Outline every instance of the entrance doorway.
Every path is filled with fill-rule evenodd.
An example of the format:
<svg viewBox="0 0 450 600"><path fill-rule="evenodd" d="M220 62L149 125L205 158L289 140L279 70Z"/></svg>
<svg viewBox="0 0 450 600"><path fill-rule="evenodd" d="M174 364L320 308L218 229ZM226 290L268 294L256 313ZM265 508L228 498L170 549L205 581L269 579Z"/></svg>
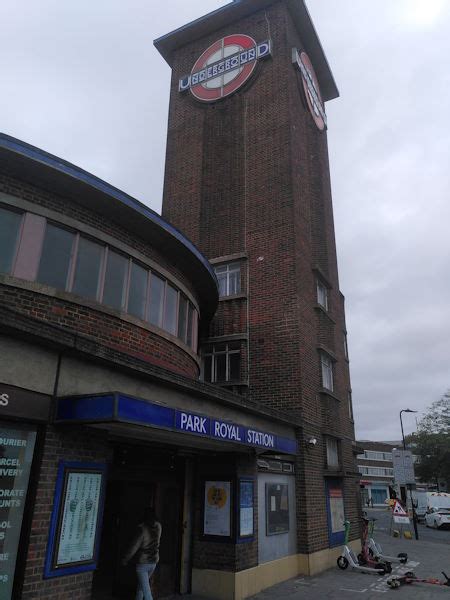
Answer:
<svg viewBox="0 0 450 600"><path fill-rule="evenodd" d="M152 579L152 590L155 599L172 598L179 592L180 570L180 558L182 531L182 515L184 480L184 460L169 452L164 452L143 446L129 446L119 445L114 448L114 460L108 477L98 567L94 575L92 593L93 600L127 600L134 597L136 582L134 563L123 568L121 561L123 555L141 521L144 509L149 506L154 509L162 526L162 533L160 549L160 560Z"/></svg>

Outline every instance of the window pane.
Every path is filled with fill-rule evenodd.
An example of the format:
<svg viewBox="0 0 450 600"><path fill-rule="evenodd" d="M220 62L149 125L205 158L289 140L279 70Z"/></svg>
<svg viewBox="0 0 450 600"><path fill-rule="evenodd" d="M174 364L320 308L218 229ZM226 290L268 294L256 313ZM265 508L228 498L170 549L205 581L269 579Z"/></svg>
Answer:
<svg viewBox="0 0 450 600"><path fill-rule="evenodd" d="M186 342L186 328L187 322L188 302L186 297L180 294L179 308L178 325L178 336L182 341Z"/></svg>
<svg viewBox="0 0 450 600"><path fill-rule="evenodd" d="M125 293L125 280L129 261L123 256L110 250L109 249L106 268L102 302L108 305L120 310L124 307Z"/></svg>
<svg viewBox="0 0 450 600"><path fill-rule="evenodd" d="M188 318L187 331L186 342L189 347L193 347L193 322L194 310L193 306L189 303L188 312Z"/></svg>
<svg viewBox="0 0 450 600"><path fill-rule="evenodd" d="M240 378L240 353L234 353L229 355L229 379L232 380L239 380Z"/></svg>
<svg viewBox="0 0 450 600"><path fill-rule="evenodd" d="M93 299L97 299L97 294L102 255L103 257L104 247L85 238L80 237L78 247L76 268L74 282L72 291L81 296Z"/></svg>
<svg viewBox="0 0 450 600"><path fill-rule="evenodd" d="M67 281L71 260L73 244L75 238L74 234L64 229L48 223L46 227L44 240L37 278L37 281L59 289L65 290L67 285Z"/></svg>
<svg viewBox="0 0 450 600"><path fill-rule="evenodd" d="M332 438L327 438L327 462L328 466L339 466L338 447L338 441Z"/></svg>
<svg viewBox="0 0 450 600"><path fill-rule="evenodd" d="M226 354L218 354L220 355L215 355L215 359L216 371L215 381L220 382L226 381L227 380L226 375Z"/></svg>
<svg viewBox="0 0 450 600"><path fill-rule="evenodd" d="M0 208L0 272L6 273L10 273L12 269L13 261L15 257L17 245L18 235L22 218L21 214L8 210Z"/></svg>
<svg viewBox="0 0 450 600"><path fill-rule="evenodd" d="M227 295L227 274L225 273L220 273L222 274L217 274L217 276L219 287L219 296L222 297Z"/></svg>
<svg viewBox="0 0 450 600"><path fill-rule="evenodd" d="M321 282L317 282L317 298L318 304L327 309L327 289Z"/></svg>
<svg viewBox="0 0 450 600"><path fill-rule="evenodd" d="M331 360L326 356L322 355L321 359L322 373L322 383L323 387L332 391L333 389L333 381L332 364Z"/></svg>
<svg viewBox="0 0 450 600"><path fill-rule="evenodd" d="M132 262L131 268L130 279L128 303L128 313L139 318L144 319L145 317L145 308L147 292L147 280L148 272L136 263Z"/></svg>
<svg viewBox="0 0 450 600"><path fill-rule="evenodd" d="M167 283L166 292L165 310L164 323L164 329L169 332L175 335L176 333L177 302L178 296L178 291Z"/></svg>
<svg viewBox="0 0 450 600"><path fill-rule="evenodd" d="M151 278L150 301L150 306L149 317L150 323L160 327L162 326L162 313L163 307L164 293L165 281L161 279L152 273Z"/></svg>
<svg viewBox="0 0 450 600"><path fill-rule="evenodd" d="M229 286L228 295L231 295L239 293L240 289L240 271L236 269L236 270L231 271L229 275Z"/></svg>

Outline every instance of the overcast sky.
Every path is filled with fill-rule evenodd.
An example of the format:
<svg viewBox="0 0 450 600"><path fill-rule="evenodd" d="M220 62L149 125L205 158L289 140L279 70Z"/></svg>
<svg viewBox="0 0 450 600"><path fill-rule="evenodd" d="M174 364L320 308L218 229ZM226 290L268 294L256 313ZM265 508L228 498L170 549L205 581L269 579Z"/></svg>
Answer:
<svg viewBox="0 0 450 600"><path fill-rule="evenodd" d="M399 439L398 411L403 408L423 410L450 388L450 174L449 145L450 70L447 63L450 49L450 0L337 0L308 0L308 5L342 96L327 104L332 181L341 288L346 297L346 311L357 435L366 439ZM164 163L170 69L152 45L152 40L226 3L216 0L65 0L0 0L0 82L0 130L78 165L160 211ZM406 433L415 427L415 415L403 415Z"/></svg>

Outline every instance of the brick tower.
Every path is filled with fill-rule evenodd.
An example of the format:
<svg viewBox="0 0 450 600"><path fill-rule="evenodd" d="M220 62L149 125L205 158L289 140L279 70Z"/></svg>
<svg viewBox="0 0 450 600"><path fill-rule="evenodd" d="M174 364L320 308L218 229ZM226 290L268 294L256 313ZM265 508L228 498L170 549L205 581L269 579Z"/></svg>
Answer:
<svg viewBox="0 0 450 600"><path fill-rule="evenodd" d="M296 485L297 553L304 557L303 570L311 573L335 562L336 548L343 541L343 512L354 524L351 539L357 537L358 478L353 453L355 447L343 296L339 289L327 144L325 102L338 96L336 85L303 0L240 0L229 4L154 42L172 69L163 209L163 216L186 234L213 263L220 283L221 303L210 328L202 334L204 380L227 387L242 397L272 408L288 411L299 425Z"/></svg>

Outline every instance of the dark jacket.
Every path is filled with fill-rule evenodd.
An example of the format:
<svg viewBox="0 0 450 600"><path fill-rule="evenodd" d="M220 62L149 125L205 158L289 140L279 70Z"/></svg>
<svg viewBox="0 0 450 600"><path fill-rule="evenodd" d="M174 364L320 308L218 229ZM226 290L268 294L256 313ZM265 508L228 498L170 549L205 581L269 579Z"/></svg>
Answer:
<svg viewBox="0 0 450 600"><path fill-rule="evenodd" d="M136 564L153 563L157 563L159 560L159 547L162 528L160 522L156 522L152 525L141 523L138 527L137 532L123 557L123 564L128 563L136 555Z"/></svg>

